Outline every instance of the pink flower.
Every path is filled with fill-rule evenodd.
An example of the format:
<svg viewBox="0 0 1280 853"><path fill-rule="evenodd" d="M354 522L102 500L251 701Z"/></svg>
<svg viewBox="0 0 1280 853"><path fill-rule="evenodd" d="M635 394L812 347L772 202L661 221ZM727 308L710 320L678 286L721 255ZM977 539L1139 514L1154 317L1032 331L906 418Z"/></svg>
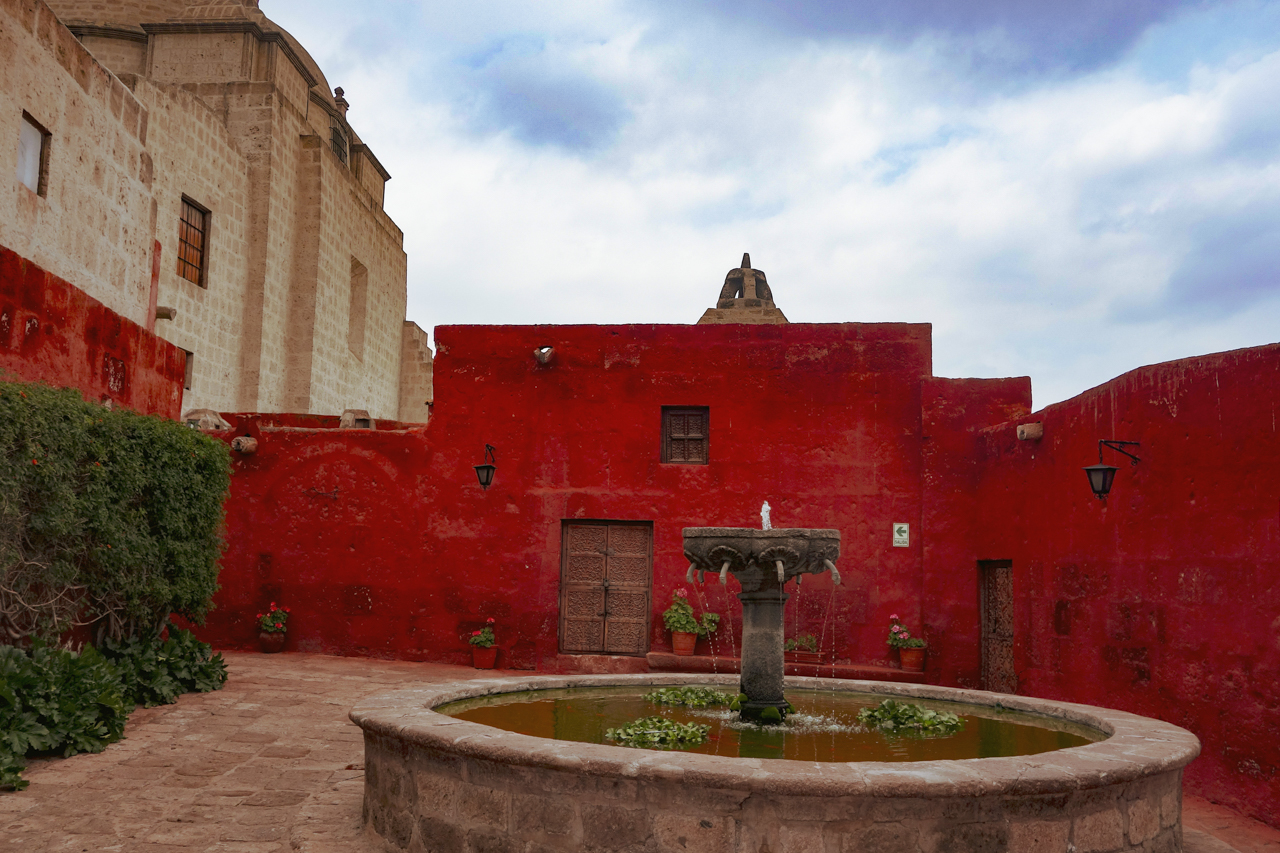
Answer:
<svg viewBox="0 0 1280 853"><path fill-rule="evenodd" d="M677 588L673 593L678 597L687 598L688 594L687 589L683 588Z"/></svg>
<svg viewBox="0 0 1280 853"><path fill-rule="evenodd" d="M477 631L473 631L472 636L480 636L482 632L479 630L475 630Z"/></svg>
<svg viewBox="0 0 1280 853"><path fill-rule="evenodd" d="M486 620L488 624L493 624L495 623L495 619L491 617Z"/></svg>
<svg viewBox="0 0 1280 853"><path fill-rule="evenodd" d="M287 613L291 612L290 609L291 608L285 607L283 608L282 608L285 613Z"/></svg>
<svg viewBox="0 0 1280 853"><path fill-rule="evenodd" d="M899 621L899 616L896 614L891 614L890 617L891 621L895 623Z"/></svg>
<svg viewBox="0 0 1280 853"><path fill-rule="evenodd" d="M277 622L274 625L275 628L281 628L283 627L282 623Z"/></svg>

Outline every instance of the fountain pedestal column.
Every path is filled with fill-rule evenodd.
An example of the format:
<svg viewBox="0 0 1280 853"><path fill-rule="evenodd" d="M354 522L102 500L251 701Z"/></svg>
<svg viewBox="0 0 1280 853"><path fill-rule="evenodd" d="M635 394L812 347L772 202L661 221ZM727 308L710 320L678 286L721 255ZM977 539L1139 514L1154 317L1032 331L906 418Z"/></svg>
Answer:
<svg viewBox="0 0 1280 853"><path fill-rule="evenodd" d="M789 596L775 586L754 592L744 592L737 595L743 606L740 692L748 697L740 706L741 718L760 722L767 708L777 709L778 721L785 717L788 703L783 694L785 670L784 641L784 605Z"/></svg>
<svg viewBox="0 0 1280 853"><path fill-rule="evenodd" d="M696 571L718 575L723 584L731 571L740 585L743 624L740 691L746 698L740 701L741 718L756 722L781 722L790 706L783 695L785 669L783 606L789 597L784 591L787 582L804 574L819 574L832 569L833 582L840 583L834 564L840 552L840 534L838 530L793 528L756 530L740 528L684 528L684 554L690 560L689 577Z"/></svg>

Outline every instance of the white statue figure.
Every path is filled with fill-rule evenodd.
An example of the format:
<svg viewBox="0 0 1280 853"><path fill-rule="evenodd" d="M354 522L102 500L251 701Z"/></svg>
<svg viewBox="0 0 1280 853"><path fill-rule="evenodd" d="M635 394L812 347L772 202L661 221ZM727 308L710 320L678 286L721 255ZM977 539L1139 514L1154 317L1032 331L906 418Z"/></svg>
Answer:
<svg viewBox="0 0 1280 853"><path fill-rule="evenodd" d="M760 512L762 524L762 530L770 530L772 529L770 517L770 506L766 500L763 504Z"/></svg>

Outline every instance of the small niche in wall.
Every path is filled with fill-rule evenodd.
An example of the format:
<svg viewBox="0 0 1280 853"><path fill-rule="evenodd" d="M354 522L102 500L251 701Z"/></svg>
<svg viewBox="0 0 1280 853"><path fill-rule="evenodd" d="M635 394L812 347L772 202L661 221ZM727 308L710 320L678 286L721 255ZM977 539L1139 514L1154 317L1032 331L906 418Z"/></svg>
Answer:
<svg viewBox="0 0 1280 853"><path fill-rule="evenodd" d="M348 342L349 351L363 362L368 295L368 269L353 257L351 261Z"/></svg>

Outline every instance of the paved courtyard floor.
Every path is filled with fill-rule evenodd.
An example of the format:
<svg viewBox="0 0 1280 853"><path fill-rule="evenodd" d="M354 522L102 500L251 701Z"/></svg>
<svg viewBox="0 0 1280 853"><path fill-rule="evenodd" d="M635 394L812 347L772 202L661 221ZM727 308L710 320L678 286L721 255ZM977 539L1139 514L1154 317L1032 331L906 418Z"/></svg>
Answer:
<svg viewBox="0 0 1280 853"><path fill-rule="evenodd" d="M98 754L32 763L25 775L31 785L23 792L0 794L0 852L29 853L120 851L124 853L374 853L383 849L361 828L362 734L347 718L347 710L363 697L412 682L460 680L477 676L477 671L464 667L293 654L269 655L226 653L231 678L221 692L184 695L177 704L137 711L129 721L125 739ZM1184 808L1187 853L1280 853L1280 832L1197 798L1186 797Z"/></svg>

